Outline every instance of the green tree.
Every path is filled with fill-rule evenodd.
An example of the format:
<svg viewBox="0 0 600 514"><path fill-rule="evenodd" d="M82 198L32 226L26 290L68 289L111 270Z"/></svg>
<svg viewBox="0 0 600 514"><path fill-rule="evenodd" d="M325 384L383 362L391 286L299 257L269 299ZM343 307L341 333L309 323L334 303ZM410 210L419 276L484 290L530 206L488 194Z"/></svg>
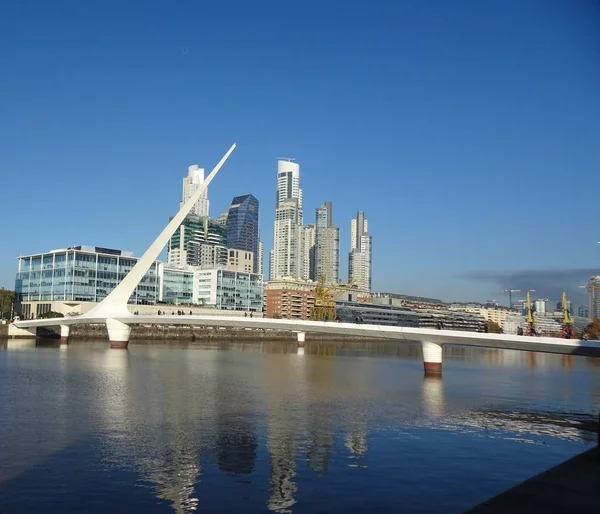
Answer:
<svg viewBox="0 0 600 514"><path fill-rule="evenodd" d="M38 319L61 318L65 316L61 313L56 312L52 311L48 311L37 316L37 320Z"/></svg>
<svg viewBox="0 0 600 514"><path fill-rule="evenodd" d="M0 319L6 319L10 317L12 312L12 307L15 299L15 295L14 291L8 290L1 288L0 291Z"/></svg>
<svg viewBox="0 0 600 514"><path fill-rule="evenodd" d="M487 321L487 329L488 333L503 333L502 329L499 324L493 321Z"/></svg>

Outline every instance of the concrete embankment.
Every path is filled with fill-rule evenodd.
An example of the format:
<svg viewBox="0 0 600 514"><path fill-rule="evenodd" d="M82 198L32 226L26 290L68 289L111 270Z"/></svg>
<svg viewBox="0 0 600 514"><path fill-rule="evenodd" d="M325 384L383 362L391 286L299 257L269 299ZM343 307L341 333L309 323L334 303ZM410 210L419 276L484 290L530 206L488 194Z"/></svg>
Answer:
<svg viewBox="0 0 600 514"><path fill-rule="evenodd" d="M234 329L230 328L224 329L204 328L196 326L170 326L132 325L130 340L180 340L185 341L208 340L247 340L296 341L297 336L294 332L257 329ZM105 325L71 325L69 341L82 340L108 340L108 334ZM373 338L363 337L346 337L338 335L318 334L306 333L306 341L338 341L342 340L369 341ZM38 331L38 335L44 337L58 337L60 333L58 326Z"/></svg>
<svg viewBox="0 0 600 514"><path fill-rule="evenodd" d="M600 450L596 447L580 454L555 467L550 469L467 511L468 514L511 513L509 514L553 513L600 512Z"/></svg>

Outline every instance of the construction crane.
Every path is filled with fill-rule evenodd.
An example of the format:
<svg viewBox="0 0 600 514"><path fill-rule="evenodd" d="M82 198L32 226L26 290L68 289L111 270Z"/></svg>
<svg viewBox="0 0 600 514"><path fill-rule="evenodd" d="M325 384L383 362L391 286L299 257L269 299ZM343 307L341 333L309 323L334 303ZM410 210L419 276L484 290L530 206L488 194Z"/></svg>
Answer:
<svg viewBox="0 0 600 514"><path fill-rule="evenodd" d="M527 315L527 327L524 335L532 336L536 336L537 334L535 327L535 318L533 314L533 309L532 305L530 292L535 290L528 290L526 295Z"/></svg>
<svg viewBox="0 0 600 514"><path fill-rule="evenodd" d="M521 290L515 289L507 289L505 290L501 290L500 293L503 294L508 294L509 296L509 308L513 309L512 294L514 293L521 292Z"/></svg>
<svg viewBox="0 0 600 514"><path fill-rule="evenodd" d="M315 288L315 295L314 306L311 312L310 319L314 321L332 321L336 320L335 300L344 292L352 288L353 284L352 280L345 284L326 285L326 275L322 274Z"/></svg>
<svg viewBox="0 0 600 514"><path fill-rule="evenodd" d="M570 339L575 338L575 332L573 326L574 321L569 311L568 302L566 292L562 292L563 327L559 337L561 338Z"/></svg>

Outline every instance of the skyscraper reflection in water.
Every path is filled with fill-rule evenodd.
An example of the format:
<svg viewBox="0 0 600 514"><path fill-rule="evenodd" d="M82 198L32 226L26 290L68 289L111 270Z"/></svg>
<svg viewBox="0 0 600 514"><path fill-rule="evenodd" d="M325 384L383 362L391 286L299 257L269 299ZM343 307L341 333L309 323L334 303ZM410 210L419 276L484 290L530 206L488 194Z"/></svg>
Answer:
<svg viewBox="0 0 600 514"><path fill-rule="evenodd" d="M308 359L304 368L304 377L310 388L310 397L308 403L307 422L308 440L307 455L310 468L323 477L326 473L334 442L334 437L336 410L331 404L330 393L336 389L333 380L333 368L335 364L334 359L326 358L320 359Z"/></svg>
<svg viewBox="0 0 600 514"><path fill-rule="evenodd" d="M267 398L267 449L269 453L271 466L269 481L269 488L270 496L267 502L267 508L272 511L283 513L292 512L291 508L296 502L297 485L294 481L296 474L296 459L298 448L298 432L304 418L303 407L306 401L305 381L301 379L302 371L306 361L303 355L291 355L265 354L266 363L264 375L266 380ZM289 403L294 405L294 409L285 409Z"/></svg>
<svg viewBox="0 0 600 514"><path fill-rule="evenodd" d="M220 471L233 474L251 474L254 470L257 453L258 441L256 422L252 414L256 407L253 402L253 398L250 392L252 385L245 380L244 373L238 368L228 366L228 353L219 354L217 369L215 394L216 408L216 438L217 464Z"/></svg>
<svg viewBox="0 0 600 514"><path fill-rule="evenodd" d="M196 511L200 501L195 495L195 487L200 475L200 456L203 449L211 447L212 441L202 438L203 434L211 434L210 420L214 419L213 383L214 361L207 353L190 354L187 360L164 359L165 353L172 350L148 350L149 362L144 363L145 373L132 373L128 377L126 361L129 351L107 350L108 368L111 372L106 378L104 420L107 433L112 434L105 447L107 461L121 466L127 463L155 488L157 498L168 501L174 512L181 513ZM210 426L200 427L195 422L202 418ZM189 376L199 376L197 380L189 382Z"/></svg>

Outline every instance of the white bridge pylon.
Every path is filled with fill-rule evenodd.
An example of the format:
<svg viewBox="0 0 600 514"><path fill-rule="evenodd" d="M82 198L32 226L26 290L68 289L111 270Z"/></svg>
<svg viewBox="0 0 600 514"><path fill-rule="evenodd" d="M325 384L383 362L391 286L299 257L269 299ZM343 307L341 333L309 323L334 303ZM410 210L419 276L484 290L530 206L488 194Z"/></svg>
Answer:
<svg viewBox="0 0 600 514"><path fill-rule="evenodd" d="M107 297L87 313L88 316L105 320L111 346L117 348L127 348L131 330L131 325L115 319L123 316L127 317L131 316L127 308L127 304L134 291L149 269L153 264L172 236L182 223L202 194L219 171L236 147L236 143L234 143L191 197L183 204L178 212L170 221L132 269Z"/></svg>
<svg viewBox="0 0 600 514"><path fill-rule="evenodd" d="M170 221L156 239L150 246L132 269L107 297L87 313L87 316L108 318L121 315L130 315L126 305L134 291L167 244L169 240L184 220L200 197L236 147L235 142L191 197L183 204L178 212Z"/></svg>

